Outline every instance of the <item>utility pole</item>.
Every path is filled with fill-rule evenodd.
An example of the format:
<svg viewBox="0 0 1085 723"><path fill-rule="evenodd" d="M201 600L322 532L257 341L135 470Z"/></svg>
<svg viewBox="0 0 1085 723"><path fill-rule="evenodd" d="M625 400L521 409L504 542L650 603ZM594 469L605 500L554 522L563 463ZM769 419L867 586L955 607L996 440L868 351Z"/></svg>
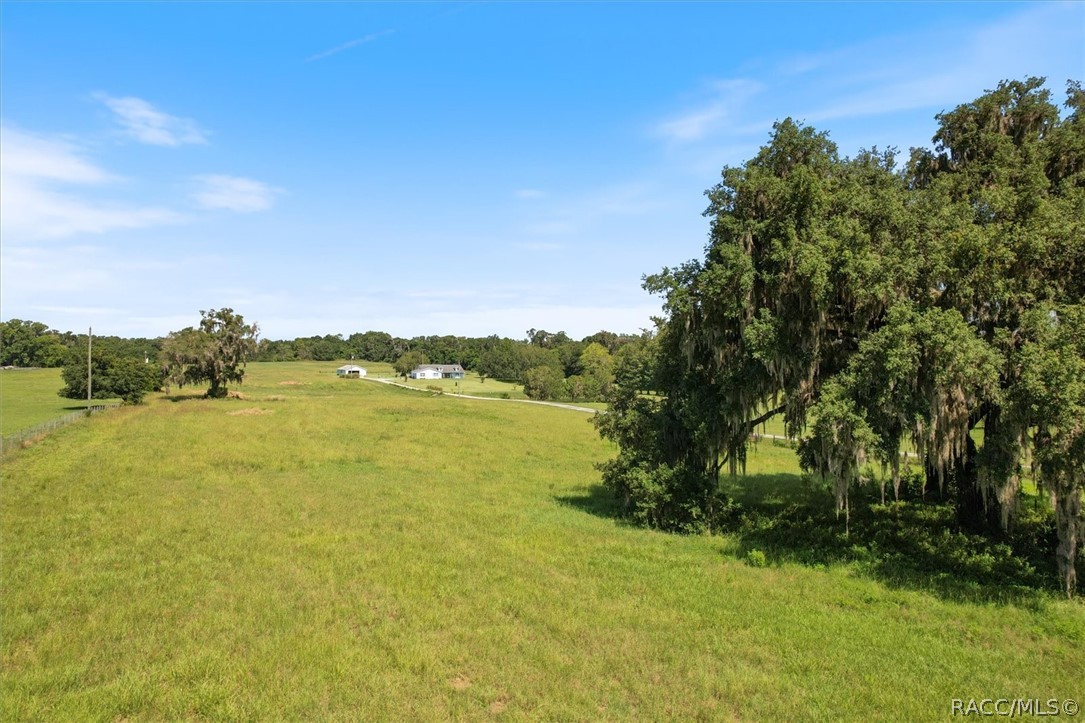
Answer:
<svg viewBox="0 0 1085 723"><path fill-rule="evenodd" d="M92 327L88 327L88 345L87 368L87 407L89 413L92 397L92 367L91 360L92 338Z"/></svg>

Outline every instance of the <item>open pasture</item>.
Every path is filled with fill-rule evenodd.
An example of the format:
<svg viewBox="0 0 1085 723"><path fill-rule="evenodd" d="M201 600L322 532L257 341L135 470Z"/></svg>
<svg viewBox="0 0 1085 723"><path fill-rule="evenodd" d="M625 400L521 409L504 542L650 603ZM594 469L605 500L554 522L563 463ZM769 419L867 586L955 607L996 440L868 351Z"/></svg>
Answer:
<svg viewBox="0 0 1085 723"><path fill-rule="evenodd" d="M8 720L319 719L754 719L779 718L916 720L948 717L954 697L1080 698L1085 677L1085 606L1041 591L994 603L878 576L853 561L746 563L749 540L736 536L677 536L630 527L617 521L592 465L613 453L581 413L544 407L429 396L380 384L335 378L335 363L252 364L240 399L205 401L186 388L67 427L5 461L1 518L3 707ZM803 487L791 450L762 442L736 492L744 499L782 506L823 493Z"/></svg>
<svg viewBox="0 0 1085 723"><path fill-rule="evenodd" d="M457 393L487 397L518 399L527 399L521 384L487 378L483 381L476 372L467 372L464 379L442 379L434 380L414 379L398 377L396 380L409 386L425 389L436 387L447 393Z"/></svg>
<svg viewBox="0 0 1085 723"><path fill-rule="evenodd" d="M0 369L0 434L5 435L11 434L72 412L86 409L86 401L61 398L56 394L64 385L59 368L43 369ZM95 400L95 404L116 402L120 400Z"/></svg>

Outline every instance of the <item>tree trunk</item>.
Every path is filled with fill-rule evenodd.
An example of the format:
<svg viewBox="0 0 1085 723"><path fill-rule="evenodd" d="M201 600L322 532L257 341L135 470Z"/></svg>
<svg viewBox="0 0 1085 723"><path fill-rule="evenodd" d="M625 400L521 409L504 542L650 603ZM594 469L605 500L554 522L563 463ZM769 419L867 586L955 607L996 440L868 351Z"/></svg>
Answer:
<svg viewBox="0 0 1085 723"><path fill-rule="evenodd" d="M1059 543L1056 553L1060 577L1067 597L1072 597L1076 586L1076 562L1077 552L1085 525L1082 521L1082 501L1080 488L1068 483L1067 479L1059 479L1055 485L1055 515Z"/></svg>
<svg viewBox="0 0 1085 723"><path fill-rule="evenodd" d="M969 436L965 454L950 473L948 483L955 507L957 525L960 530L990 536L1001 535L1001 505L993 494L987 496L986 501L978 483L976 463L977 449L973 440Z"/></svg>
<svg viewBox="0 0 1085 723"><path fill-rule="evenodd" d="M211 385L206 395L211 398L221 398L226 396L226 389L219 378L215 377L210 380Z"/></svg>

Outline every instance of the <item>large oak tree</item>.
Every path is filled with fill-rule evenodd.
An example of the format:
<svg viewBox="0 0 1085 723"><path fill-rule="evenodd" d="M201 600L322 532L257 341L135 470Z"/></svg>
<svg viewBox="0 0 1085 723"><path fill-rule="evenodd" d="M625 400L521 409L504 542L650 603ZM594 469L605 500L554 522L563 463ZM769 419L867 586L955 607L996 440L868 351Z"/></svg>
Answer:
<svg viewBox="0 0 1085 723"><path fill-rule="evenodd" d="M201 311L201 322L198 328L189 327L170 334L163 343L160 354L167 380L180 386L205 382L209 384L207 397L218 398L227 396L227 384L243 382L245 364L256 351L257 324L245 324L243 316L228 308Z"/></svg>
<svg viewBox="0 0 1085 723"><path fill-rule="evenodd" d="M982 97L940 115L934 150L914 150L904 169L896 169L893 152L864 151L843 159L827 135L787 119L775 125L770 142L744 166L724 168L721 182L707 192L712 232L703 258L646 278L645 288L666 297L654 364L658 399L619 388L610 412L599 420L601 434L620 443L620 455L604 467L604 481L647 523L680 528L711 517L722 468L743 466L750 433L764 419L782 413L789 435L799 438L801 463L833 480L838 506L847 511L849 494L868 458L883 462L897 485L906 441L917 449L930 480L952 493L961 525L988 532L1012 519L1026 465L1033 464L1038 482L1053 496L1058 533L1058 566L1067 593L1074 589L1076 551L1085 533L1081 504L1085 478L1085 96L1078 82L1069 84L1066 116L1062 118L1040 79L1003 83Z"/></svg>

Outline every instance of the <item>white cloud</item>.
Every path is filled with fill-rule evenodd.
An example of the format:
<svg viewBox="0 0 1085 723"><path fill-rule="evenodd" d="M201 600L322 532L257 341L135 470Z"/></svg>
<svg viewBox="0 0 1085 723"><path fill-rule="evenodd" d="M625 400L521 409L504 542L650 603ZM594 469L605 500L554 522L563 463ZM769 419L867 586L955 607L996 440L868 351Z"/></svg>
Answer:
<svg viewBox="0 0 1085 723"><path fill-rule="evenodd" d="M527 328L543 328L556 331L563 330L572 337L578 339L603 329L631 333L653 326L651 316L660 314L660 305L649 303L607 306L595 304L518 304L514 302L497 306L437 310L419 309L389 311L394 305L367 304L357 309L341 305L326 309L314 309L307 305L295 304L295 308L304 307L306 314L298 315L286 309L244 310L246 321L251 317L259 322L265 338L274 339L291 338L319 333L351 333L370 329L381 330L402 337L451 334L463 336L483 337L495 334L512 338L522 338Z"/></svg>
<svg viewBox="0 0 1085 723"><path fill-rule="evenodd" d="M555 251L562 250L564 246L556 243L540 242L519 242L512 245L518 248L531 251Z"/></svg>
<svg viewBox="0 0 1085 723"><path fill-rule="evenodd" d="M946 30L928 34L923 40L926 47L944 49L943 53L924 53L900 63L900 58L908 56L906 49L918 45L914 36L891 38L883 41L880 55L869 43L844 50L833 56L825 69L856 88L838 95L830 104L816 108L805 117L811 122L878 115L924 108L947 109L995 87L1000 80L1046 74L1049 67L1073 47L1080 65L1083 22L1085 15L1079 3L1052 3L1031 5L1023 11L978 28L963 37ZM1061 87L1064 78L1049 78L1057 89ZM1009 47L1015 48L1011 54L1004 51Z"/></svg>
<svg viewBox="0 0 1085 723"><path fill-rule="evenodd" d="M272 206L274 199L282 190L252 179L241 177L217 174L196 176L192 180L200 187L190 196L200 207L213 210L222 209L245 213L267 210Z"/></svg>
<svg viewBox="0 0 1085 723"><path fill-rule="evenodd" d="M369 34L360 38L348 41L340 45L306 58L305 62L311 62L322 59L360 45L367 43L394 32L391 28L378 32Z"/></svg>
<svg viewBox="0 0 1085 723"><path fill-rule="evenodd" d="M543 190L528 188L519 189L514 192L514 196L519 199L526 200L533 200L543 198L547 195Z"/></svg>
<svg viewBox="0 0 1085 723"><path fill-rule="evenodd" d="M138 228L176 222L181 217L172 210L159 207L136 207L111 201L85 198L66 187L75 185L90 189L120 180L84 158L79 148L69 140L48 137L5 126L0 127L0 224L6 243L66 237L82 233L99 234L114 230Z"/></svg>
<svg viewBox="0 0 1085 723"><path fill-rule="evenodd" d="M656 135L673 142L687 142L699 140L721 129L727 121L737 116L742 110L750 99L761 91L763 86L758 82L748 79L732 79L712 83L709 90L710 99L697 107L657 124L654 130Z"/></svg>
<svg viewBox="0 0 1085 723"><path fill-rule="evenodd" d="M654 213L668 203L662 197L658 183L628 181L584 190L539 208L536 216L526 219L520 228L520 232L531 236L566 237L584 233L616 218L638 217ZM554 249L553 245L534 245L533 250Z"/></svg>
<svg viewBox="0 0 1085 723"><path fill-rule="evenodd" d="M173 147L185 144L207 144L206 132L199 128L194 121L170 115L155 108L151 103L136 97L123 97L119 98L100 93L94 96L113 111L119 124L123 127L127 135L144 144Z"/></svg>
<svg viewBox="0 0 1085 723"><path fill-rule="evenodd" d="M80 157L77 147L66 139L44 137L25 132L5 125L0 128L0 156L2 160L2 170L5 174L56 181L93 184L116 180L114 177Z"/></svg>
<svg viewBox="0 0 1085 723"><path fill-rule="evenodd" d="M931 119L927 126L911 126L920 132L893 138L881 134L878 146L925 144L934 128L933 116L994 88L1000 80L1045 74L1056 100L1061 100L1064 68L1081 66L1085 6L1081 3L1035 3L1001 13L1001 17L978 26L933 26L896 34L890 33L812 53L800 47L790 56L748 64L759 70L744 79L721 82L701 92L697 101L652 126L653 135L668 142L670 153L695 152L684 160L693 168L740 162L749 156L714 153L711 147L742 147L751 138L765 139L774 121L789 116L832 132L834 139L849 151L856 147L850 141L870 144L867 118L907 114Z"/></svg>

